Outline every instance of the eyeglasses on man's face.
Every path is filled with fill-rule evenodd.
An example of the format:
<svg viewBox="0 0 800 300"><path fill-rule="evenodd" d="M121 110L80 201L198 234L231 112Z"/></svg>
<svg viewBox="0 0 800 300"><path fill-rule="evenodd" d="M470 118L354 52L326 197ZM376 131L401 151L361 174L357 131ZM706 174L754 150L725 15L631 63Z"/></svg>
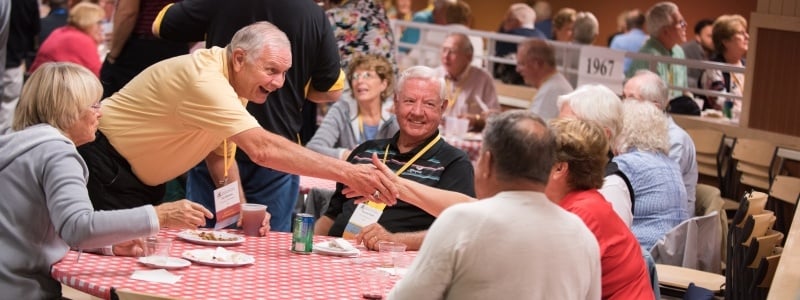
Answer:
<svg viewBox="0 0 800 300"><path fill-rule="evenodd" d="M102 106L102 105L100 101L98 101L89 106L94 112L99 112Z"/></svg>

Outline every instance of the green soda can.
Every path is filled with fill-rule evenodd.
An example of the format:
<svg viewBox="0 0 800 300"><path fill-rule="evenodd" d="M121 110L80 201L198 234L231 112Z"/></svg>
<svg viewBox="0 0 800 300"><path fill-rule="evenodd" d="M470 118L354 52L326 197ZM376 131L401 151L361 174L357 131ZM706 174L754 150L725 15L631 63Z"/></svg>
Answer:
<svg viewBox="0 0 800 300"><path fill-rule="evenodd" d="M297 214L294 220L292 244L291 249L292 252L302 254L311 254L313 249L314 222L315 220L313 215L302 213L301 214Z"/></svg>

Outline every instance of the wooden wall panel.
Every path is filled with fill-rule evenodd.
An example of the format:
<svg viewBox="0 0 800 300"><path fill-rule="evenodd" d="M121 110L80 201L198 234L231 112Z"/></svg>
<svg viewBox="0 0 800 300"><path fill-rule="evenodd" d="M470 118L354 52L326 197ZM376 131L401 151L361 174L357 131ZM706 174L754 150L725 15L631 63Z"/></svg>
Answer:
<svg viewBox="0 0 800 300"><path fill-rule="evenodd" d="M800 80L798 80L798 66L800 66L800 55L787 55L800 49L800 32L787 31L774 29L759 28L757 42L758 54L751 63L754 67L752 75L746 79L751 82L751 102L747 127L796 136L800 136Z"/></svg>

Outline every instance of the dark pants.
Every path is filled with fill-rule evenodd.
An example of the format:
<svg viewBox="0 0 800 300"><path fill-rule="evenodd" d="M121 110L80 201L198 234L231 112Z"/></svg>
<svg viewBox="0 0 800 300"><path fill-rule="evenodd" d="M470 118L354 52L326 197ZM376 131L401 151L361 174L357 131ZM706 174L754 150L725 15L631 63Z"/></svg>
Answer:
<svg viewBox="0 0 800 300"><path fill-rule="evenodd" d="M278 231L287 232L291 231L292 216L299 192L299 176L278 171L260 166L254 163L241 151L237 151L237 163L242 184L247 202L267 205L267 211L271 214L270 225L272 231ZM187 173L187 199L202 205L211 211L215 212L213 193L215 186L210 176L205 161L201 163ZM213 227L216 220L207 220L206 227Z"/></svg>
<svg viewBox="0 0 800 300"><path fill-rule="evenodd" d="M90 174L87 186L90 198L95 210L106 210L132 208L149 204L156 205L161 203L166 189L163 184L156 186L150 186L142 183L132 171L130 165L125 158L118 153L102 133L98 129L95 141L84 145L77 149L88 166Z"/></svg>

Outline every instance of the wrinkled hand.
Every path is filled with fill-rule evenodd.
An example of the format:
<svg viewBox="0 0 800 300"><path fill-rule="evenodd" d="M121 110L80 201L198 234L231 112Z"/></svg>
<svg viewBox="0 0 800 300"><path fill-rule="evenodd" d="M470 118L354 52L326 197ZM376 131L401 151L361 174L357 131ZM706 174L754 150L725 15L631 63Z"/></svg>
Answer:
<svg viewBox="0 0 800 300"><path fill-rule="evenodd" d="M370 250L378 251L378 241L388 241L399 242L394 239L394 234L390 233L383 227L377 223L373 223L363 228L359 234L355 236L356 244L363 243L366 248Z"/></svg>
<svg viewBox="0 0 800 300"><path fill-rule="evenodd" d="M270 230L271 229L270 224L271 214L267 211L261 225L263 225L259 228L259 232L260 236L265 236ZM243 215L244 211L242 210L240 214L239 218L237 222L237 227L241 228L242 227Z"/></svg>
<svg viewBox="0 0 800 300"><path fill-rule="evenodd" d="M345 183L352 191L352 195L356 195L362 197L366 197L374 201L384 203L388 205L395 205L398 192L394 183L383 172L378 169L379 165L383 165L378 159L376 154L373 154L373 165L363 164L351 165L351 171L347 172L350 174L349 181ZM380 194L374 197L376 190Z"/></svg>
<svg viewBox="0 0 800 300"><path fill-rule="evenodd" d="M377 154L373 154L372 159L373 164L379 172L381 172L388 180L396 188L400 186L399 177L390 169L383 163L380 160L377 156ZM353 189L347 186L342 190L342 194L349 198L356 198L355 201L356 204L362 203L368 201L372 199L371 195L365 195L360 193Z"/></svg>
<svg viewBox="0 0 800 300"><path fill-rule="evenodd" d="M144 255L144 242L140 239L136 239L124 242L113 245L112 251L115 256L131 256L138 257Z"/></svg>
<svg viewBox="0 0 800 300"><path fill-rule="evenodd" d="M206 222L205 218L213 218L213 214L201 205L200 204L184 199L179 201L164 203L155 207L158 216L159 222L161 228L193 229L200 226L204 226Z"/></svg>

